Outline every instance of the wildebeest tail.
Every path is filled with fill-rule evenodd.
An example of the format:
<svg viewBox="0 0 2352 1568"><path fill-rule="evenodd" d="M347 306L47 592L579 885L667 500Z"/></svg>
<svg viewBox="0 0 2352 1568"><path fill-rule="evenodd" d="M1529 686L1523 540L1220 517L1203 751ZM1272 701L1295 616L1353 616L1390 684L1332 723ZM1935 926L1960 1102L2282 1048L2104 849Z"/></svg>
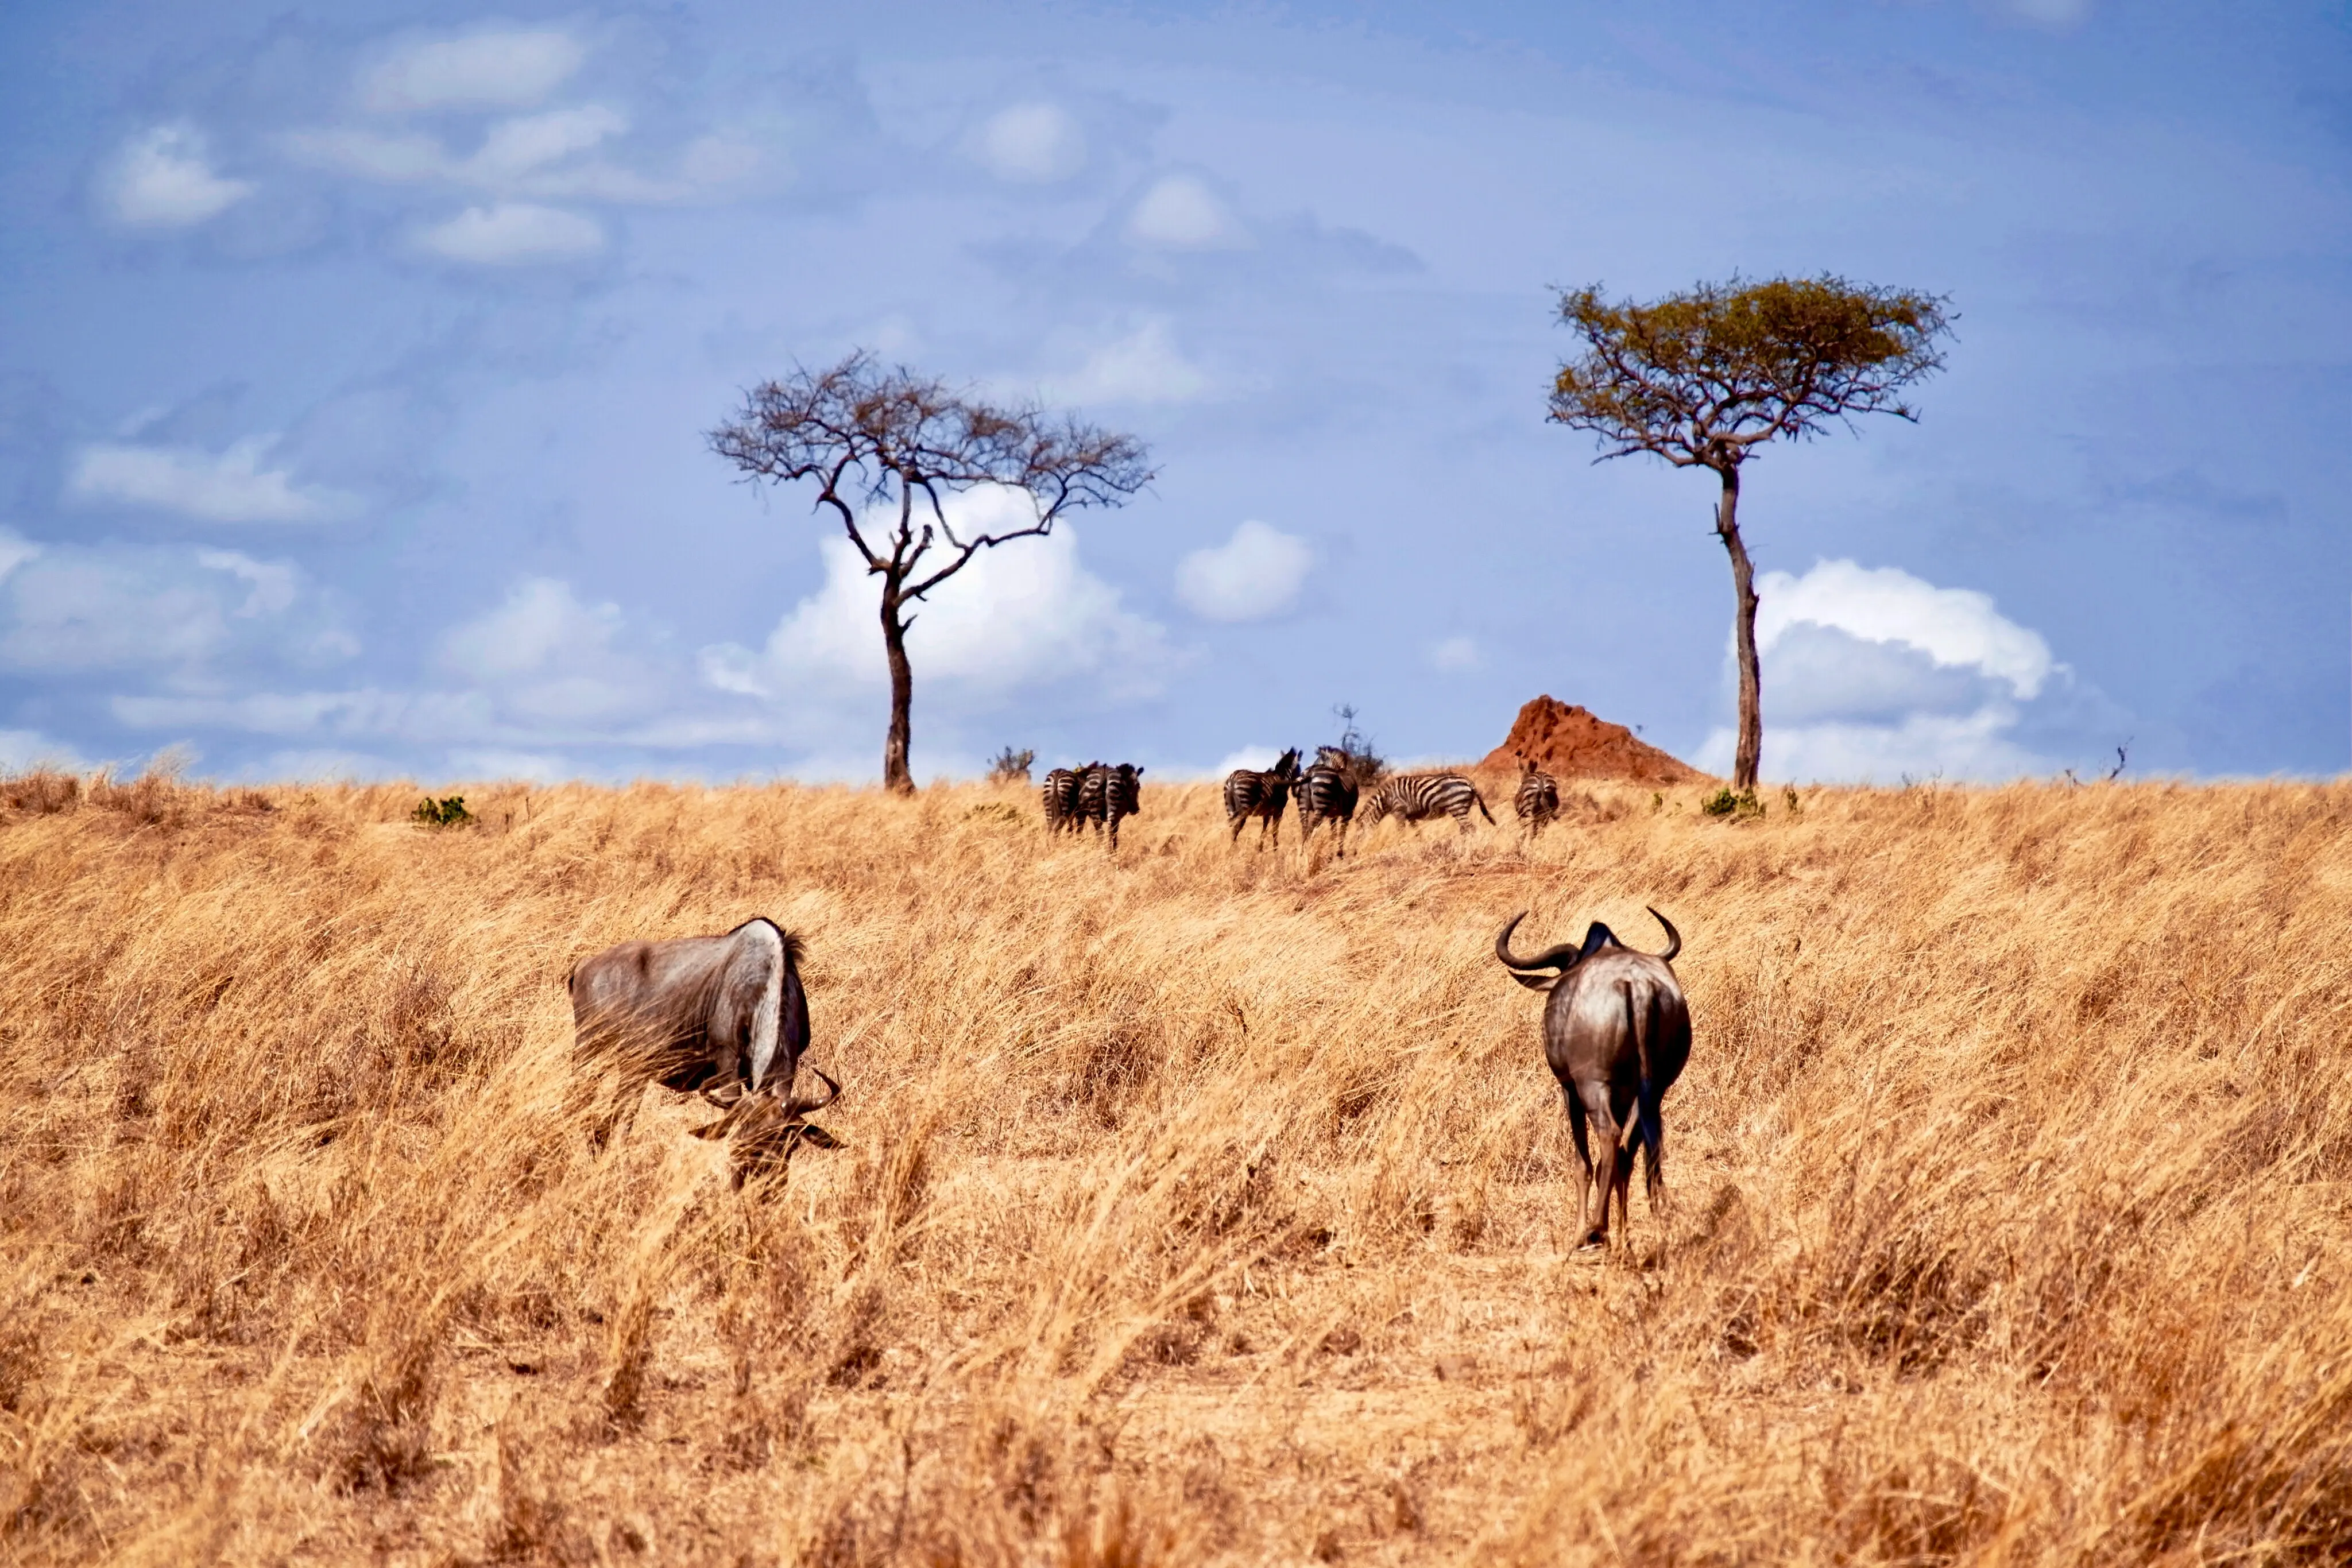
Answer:
<svg viewBox="0 0 2352 1568"><path fill-rule="evenodd" d="M1634 1042L1639 1071L1633 1141L1644 1149L1645 1185L1654 1186L1658 1182L1663 1151L1662 1094L1653 1071L1652 1042L1661 1030L1661 998L1653 986L1630 984L1620 987L1626 1011L1627 1026Z"/></svg>

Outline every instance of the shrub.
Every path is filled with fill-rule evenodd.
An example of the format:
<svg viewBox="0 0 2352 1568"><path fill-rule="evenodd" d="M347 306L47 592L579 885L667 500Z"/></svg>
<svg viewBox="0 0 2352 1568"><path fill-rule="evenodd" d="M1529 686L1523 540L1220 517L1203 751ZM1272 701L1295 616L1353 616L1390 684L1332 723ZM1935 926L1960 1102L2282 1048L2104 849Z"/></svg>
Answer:
<svg viewBox="0 0 2352 1568"><path fill-rule="evenodd" d="M989 782L998 784L1029 783L1031 777L1031 769L1036 755L1034 749L1015 750L1008 745L992 760L987 776Z"/></svg>
<svg viewBox="0 0 2352 1568"><path fill-rule="evenodd" d="M467 809L463 797L455 795L436 800L428 796L423 799L411 813L412 820L422 825L437 828L469 824L477 821Z"/></svg>
<svg viewBox="0 0 2352 1568"><path fill-rule="evenodd" d="M1736 793L1727 786L1701 801L1701 810L1709 817L1731 817L1740 819L1763 816L1767 809L1752 789Z"/></svg>

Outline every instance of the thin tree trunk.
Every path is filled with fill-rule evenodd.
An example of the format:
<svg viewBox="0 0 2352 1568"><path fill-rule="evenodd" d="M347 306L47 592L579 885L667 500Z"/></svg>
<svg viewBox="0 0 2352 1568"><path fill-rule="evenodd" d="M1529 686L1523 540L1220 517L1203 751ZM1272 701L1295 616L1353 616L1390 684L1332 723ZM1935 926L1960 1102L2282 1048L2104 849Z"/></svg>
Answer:
<svg viewBox="0 0 2352 1568"><path fill-rule="evenodd" d="M1722 488L1718 507L1717 531L1731 559L1736 592L1735 643L1738 674L1738 727L1732 785L1736 790L1751 791L1757 783L1760 760L1760 672L1755 628L1759 600L1753 585L1753 569L1738 528L1738 467L1735 465L1719 468Z"/></svg>
<svg viewBox="0 0 2352 1568"><path fill-rule="evenodd" d="M914 789L908 760L910 738L911 669L905 647L905 626L899 616L900 603L893 584L882 595L881 617L890 683L890 715L883 758L883 784L887 790L909 794Z"/></svg>

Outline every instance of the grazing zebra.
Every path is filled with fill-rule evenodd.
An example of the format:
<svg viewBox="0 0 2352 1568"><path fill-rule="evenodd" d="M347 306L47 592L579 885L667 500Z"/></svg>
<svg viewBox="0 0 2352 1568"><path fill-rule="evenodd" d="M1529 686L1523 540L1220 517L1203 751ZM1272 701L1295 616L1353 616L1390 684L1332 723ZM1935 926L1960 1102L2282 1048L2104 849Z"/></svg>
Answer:
<svg viewBox="0 0 2352 1568"><path fill-rule="evenodd" d="M1223 799L1231 830L1229 847L1237 843L1239 833L1249 820L1256 818L1262 825L1258 848L1265 851L1269 829L1278 848L1280 822L1288 803L1298 766L1299 754L1296 747L1285 751L1273 770L1235 769L1223 783Z"/></svg>
<svg viewBox="0 0 2352 1568"><path fill-rule="evenodd" d="M1074 832L1079 830L1078 800L1081 781L1085 769L1054 768L1046 776L1040 792L1049 835L1067 830Z"/></svg>
<svg viewBox="0 0 2352 1568"><path fill-rule="evenodd" d="M1078 792L1077 819L1093 822L1098 835L1108 827L1109 850L1116 851L1119 821L1125 817L1140 815L1139 781L1144 769L1127 762L1112 767L1097 763L1090 765L1083 773Z"/></svg>
<svg viewBox="0 0 2352 1568"><path fill-rule="evenodd" d="M1367 828L1391 813L1413 824L1441 813L1454 816L1465 835L1470 831L1469 812L1474 804L1491 825L1495 821L1481 795L1468 779L1454 773L1402 774L1382 783L1365 801Z"/></svg>
<svg viewBox="0 0 2352 1568"><path fill-rule="evenodd" d="M1303 850L1311 847L1311 836L1318 825L1327 821L1336 823L1337 858L1344 858L1345 837L1358 803L1358 789L1345 769L1328 759L1335 754L1327 747L1319 749L1318 760L1298 780L1293 789L1297 800Z"/></svg>
<svg viewBox="0 0 2352 1568"><path fill-rule="evenodd" d="M1529 759L1522 758L1520 777L1514 800L1514 809L1524 833L1530 838L1538 835L1558 816L1560 801L1556 779Z"/></svg>

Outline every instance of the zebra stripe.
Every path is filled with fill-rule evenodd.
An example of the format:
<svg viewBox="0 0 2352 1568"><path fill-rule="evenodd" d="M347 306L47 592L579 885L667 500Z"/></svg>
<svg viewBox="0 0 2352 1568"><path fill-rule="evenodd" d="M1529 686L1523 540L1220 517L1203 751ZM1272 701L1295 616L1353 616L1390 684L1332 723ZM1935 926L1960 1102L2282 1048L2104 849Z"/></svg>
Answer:
<svg viewBox="0 0 2352 1568"><path fill-rule="evenodd" d="M1320 759L1295 785L1303 848L1310 847L1312 834L1320 822L1333 821L1337 841L1336 858L1344 858L1346 835L1358 804L1358 789L1344 770Z"/></svg>
<svg viewBox="0 0 2352 1568"><path fill-rule="evenodd" d="M1124 817L1140 815L1140 777L1145 769L1127 762L1112 767L1098 763L1090 765L1082 775L1078 791L1077 818L1093 823L1099 835L1108 825L1108 849L1116 851L1119 824Z"/></svg>
<svg viewBox="0 0 2352 1568"><path fill-rule="evenodd" d="M1523 759L1521 775L1514 799L1515 812L1523 830L1530 837L1537 835L1559 813L1559 798L1556 779Z"/></svg>
<svg viewBox="0 0 2352 1568"><path fill-rule="evenodd" d="M1399 775L1382 783L1366 801L1366 827L1392 813L1407 822L1418 822L1440 813L1454 816L1465 834L1470 831L1469 813L1474 805L1491 825L1495 821L1477 789L1466 778L1452 773Z"/></svg>
<svg viewBox="0 0 2352 1568"><path fill-rule="evenodd" d="M1076 831L1080 824L1077 809L1081 771L1066 768L1055 768L1047 774L1041 789L1041 797L1048 832Z"/></svg>
<svg viewBox="0 0 2352 1568"><path fill-rule="evenodd" d="M1235 769L1223 783L1223 799L1231 832L1228 847L1237 843L1240 831L1254 817L1260 821L1259 850L1265 850L1269 829L1278 847L1281 820L1289 801L1298 761L1298 752L1294 747L1284 754L1273 770Z"/></svg>

